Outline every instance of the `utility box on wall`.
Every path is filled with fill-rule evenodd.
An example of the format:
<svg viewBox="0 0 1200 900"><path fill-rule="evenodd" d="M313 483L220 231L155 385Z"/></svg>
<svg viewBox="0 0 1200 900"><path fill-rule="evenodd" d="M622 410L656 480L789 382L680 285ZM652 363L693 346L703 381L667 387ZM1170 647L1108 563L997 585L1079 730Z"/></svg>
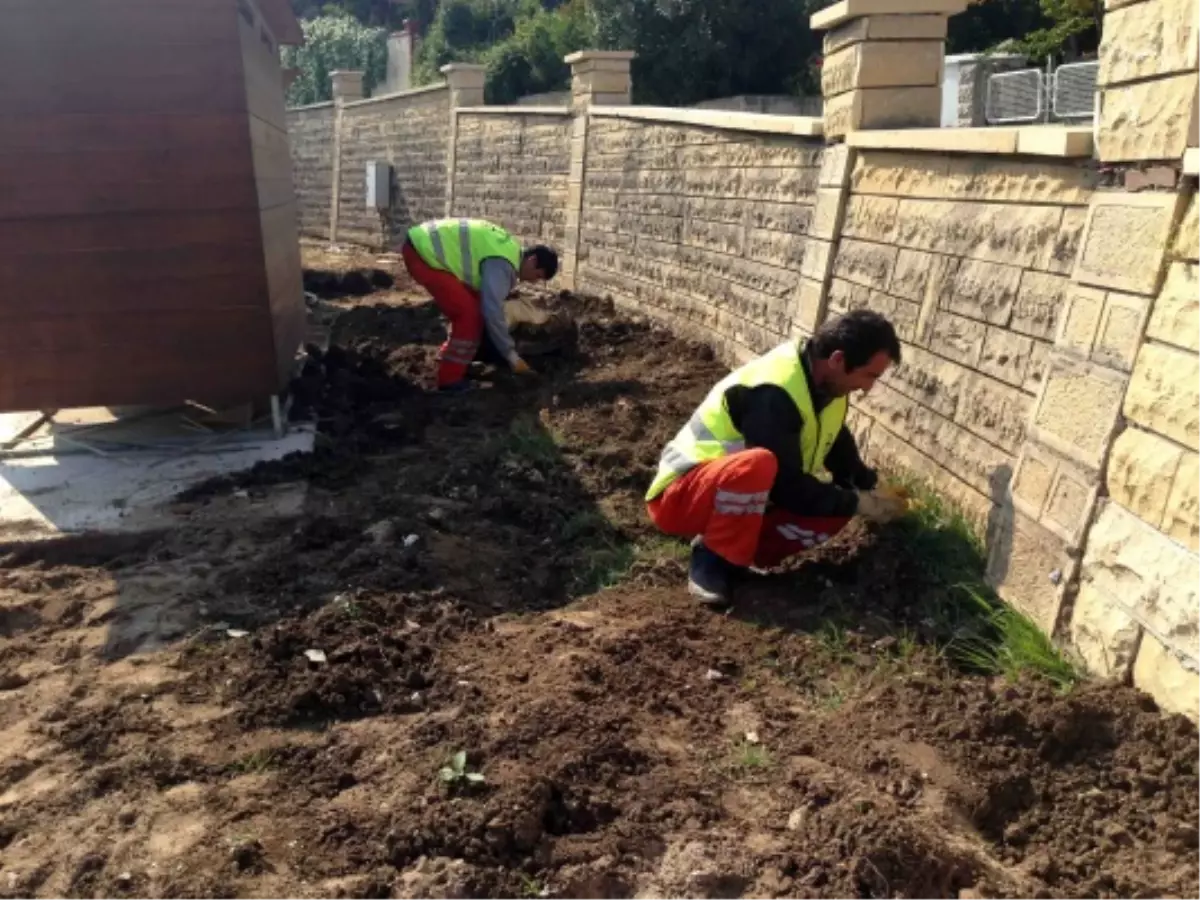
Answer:
<svg viewBox="0 0 1200 900"><path fill-rule="evenodd" d="M190 399L213 404L264 398L284 386L304 335L305 313L279 45L303 41L288 0L6 0L0 39L0 170L21 176L5 179L0 199L0 411L175 403Z"/></svg>
<svg viewBox="0 0 1200 900"><path fill-rule="evenodd" d="M376 161L369 161L366 165L366 207L373 210L385 211L391 208L391 165L386 162Z"/></svg>

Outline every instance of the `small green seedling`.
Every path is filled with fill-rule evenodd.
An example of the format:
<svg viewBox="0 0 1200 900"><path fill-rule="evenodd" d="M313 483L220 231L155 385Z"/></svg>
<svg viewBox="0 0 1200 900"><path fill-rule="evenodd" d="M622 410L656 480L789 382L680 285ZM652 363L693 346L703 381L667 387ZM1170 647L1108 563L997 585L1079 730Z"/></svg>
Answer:
<svg viewBox="0 0 1200 900"><path fill-rule="evenodd" d="M441 768L439 774L441 781L452 787L460 785L477 786L486 782L483 773L467 771L467 751L459 751L452 756L448 765Z"/></svg>

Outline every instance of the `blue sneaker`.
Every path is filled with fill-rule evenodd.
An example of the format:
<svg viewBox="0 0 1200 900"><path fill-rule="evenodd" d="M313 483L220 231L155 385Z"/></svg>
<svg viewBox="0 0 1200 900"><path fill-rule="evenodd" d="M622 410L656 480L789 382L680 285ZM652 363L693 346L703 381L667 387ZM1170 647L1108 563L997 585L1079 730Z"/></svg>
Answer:
<svg viewBox="0 0 1200 900"><path fill-rule="evenodd" d="M698 541L693 544L689 573L688 589L690 594L705 605L726 605L730 603L733 583L735 576L741 572L741 568L730 563L707 547L702 542Z"/></svg>
<svg viewBox="0 0 1200 900"><path fill-rule="evenodd" d="M470 382L465 379L448 385L438 387L438 393L451 395L464 393L473 390L475 386Z"/></svg>

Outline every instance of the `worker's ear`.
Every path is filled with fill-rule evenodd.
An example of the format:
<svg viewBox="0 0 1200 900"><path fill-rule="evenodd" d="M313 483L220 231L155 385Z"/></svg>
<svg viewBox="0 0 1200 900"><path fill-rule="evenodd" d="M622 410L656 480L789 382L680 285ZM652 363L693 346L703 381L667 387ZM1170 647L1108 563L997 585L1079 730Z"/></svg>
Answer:
<svg viewBox="0 0 1200 900"><path fill-rule="evenodd" d="M835 371L842 374L846 373L846 361L844 352L841 350L835 350L828 358L828 362L831 367Z"/></svg>

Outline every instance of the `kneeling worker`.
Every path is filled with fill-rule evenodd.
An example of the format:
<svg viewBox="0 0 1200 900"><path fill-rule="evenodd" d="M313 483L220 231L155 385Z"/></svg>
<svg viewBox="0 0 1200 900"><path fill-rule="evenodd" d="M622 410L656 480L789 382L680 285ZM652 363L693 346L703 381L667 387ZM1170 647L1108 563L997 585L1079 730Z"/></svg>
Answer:
<svg viewBox="0 0 1200 900"><path fill-rule="evenodd" d="M401 252L408 273L431 294L435 303L450 322L448 338L439 350L438 390L454 391L466 388L466 370L478 353L485 327L493 349L519 374L528 374L532 371L517 353L508 329L503 303L519 280L529 282L547 281L555 276L559 264L556 252L542 245L525 249L504 229L483 220L445 219L418 224L409 230Z"/></svg>
<svg viewBox="0 0 1200 900"><path fill-rule="evenodd" d="M857 310L823 325L801 349L792 341L739 368L717 384L662 454L657 474L647 494L648 512L658 528L669 534L696 539L691 558L689 591L704 603L728 603L735 578L749 567L768 568L830 539L857 514L875 521L888 521L904 512L904 500L886 493L875 493L877 474L862 462L853 436L844 425L850 392L868 390L902 355L893 326L882 316L867 310ZM815 476L825 468L833 476L831 484Z"/></svg>

